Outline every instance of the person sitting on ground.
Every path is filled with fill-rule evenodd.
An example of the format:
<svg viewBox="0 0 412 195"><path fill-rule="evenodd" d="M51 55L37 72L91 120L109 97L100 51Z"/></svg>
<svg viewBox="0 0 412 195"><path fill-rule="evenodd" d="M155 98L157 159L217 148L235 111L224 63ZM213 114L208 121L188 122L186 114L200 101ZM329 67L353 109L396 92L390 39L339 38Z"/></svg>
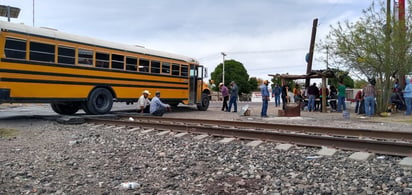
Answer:
<svg viewBox="0 0 412 195"><path fill-rule="evenodd" d="M150 101L148 97L150 94L151 93L147 90L144 90L137 103L138 105L138 111L136 112L141 113L150 113Z"/></svg>
<svg viewBox="0 0 412 195"><path fill-rule="evenodd" d="M155 94L155 97L153 97L150 103L150 114L154 115L155 116L163 116L164 113L168 111L171 111L171 108L169 104L167 104L163 103L160 99L160 93L158 90Z"/></svg>
<svg viewBox="0 0 412 195"><path fill-rule="evenodd" d="M338 97L337 96L337 88L336 90L335 86L331 85L330 88L330 99L331 111L333 112L337 110L337 104L336 102Z"/></svg>

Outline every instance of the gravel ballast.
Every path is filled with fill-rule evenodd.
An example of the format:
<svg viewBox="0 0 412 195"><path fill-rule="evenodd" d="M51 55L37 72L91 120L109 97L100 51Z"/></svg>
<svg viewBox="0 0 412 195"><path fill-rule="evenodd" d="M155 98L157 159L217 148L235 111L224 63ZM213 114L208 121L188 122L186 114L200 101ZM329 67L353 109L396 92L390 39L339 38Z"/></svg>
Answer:
<svg viewBox="0 0 412 195"><path fill-rule="evenodd" d="M338 151L333 157L323 157L316 154L321 148L296 146L286 152L274 149L278 143L263 143L256 147L246 146L249 141L239 140L224 144L217 142L223 138L209 137L199 140L194 139L195 135L188 135L181 137L175 137L171 134L157 135L158 131L154 131L143 133L143 130L89 124L71 125L60 124L53 120L25 119L1 120L0 129L7 129L16 132L0 138L0 194L119 194L123 193L138 194L412 194L412 176L410 168L398 165L403 157L376 155L373 159L366 161L357 161L347 158L354 152L348 151ZM126 186L127 182L134 185ZM129 187L133 189L123 189Z"/></svg>

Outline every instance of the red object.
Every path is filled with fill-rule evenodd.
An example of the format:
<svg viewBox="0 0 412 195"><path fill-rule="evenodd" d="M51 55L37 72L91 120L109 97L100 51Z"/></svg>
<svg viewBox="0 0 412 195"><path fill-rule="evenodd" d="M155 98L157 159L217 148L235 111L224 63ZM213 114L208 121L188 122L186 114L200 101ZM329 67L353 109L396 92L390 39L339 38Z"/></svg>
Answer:
<svg viewBox="0 0 412 195"><path fill-rule="evenodd" d="M405 0L399 0L398 4L399 8L398 14L399 20L400 21L404 22L405 20Z"/></svg>

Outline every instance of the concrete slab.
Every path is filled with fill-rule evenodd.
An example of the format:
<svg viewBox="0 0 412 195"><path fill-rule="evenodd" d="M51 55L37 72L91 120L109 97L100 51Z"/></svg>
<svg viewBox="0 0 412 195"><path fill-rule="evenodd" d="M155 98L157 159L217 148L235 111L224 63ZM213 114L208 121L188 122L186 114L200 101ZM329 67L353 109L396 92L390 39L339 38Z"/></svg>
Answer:
<svg viewBox="0 0 412 195"><path fill-rule="evenodd" d="M140 130L140 128L138 127L137 128L133 128L126 131L131 132L132 132Z"/></svg>
<svg viewBox="0 0 412 195"><path fill-rule="evenodd" d="M259 140L254 140L256 141L252 141L245 145L249 146L254 147L255 147L263 143L263 141Z"/></svg>
<svg viewBox="0 0 412 195"><path fill-rule="evenodd" d="M142 134L144 134L154 131L154 129L149 129L141 131Z"/></svg>
<svg viewBox="0 0 412 195"><path fill-rule="evenodd" d="M234 140L236 139L234 138L225 138L217 142L221 143L225 143L223 144L228 143L229 143L233 141Z"/></svg>
<svg viewBox="0 0 412 195"><path fill-rule="evenodd" d="M119 130L122 130L126 127L117 127L112 130L117 130L115 131Z"/></svg>
<svg viewBox="0 0 412 195"><path fill-rule="evenodd" d="M202 135L198 135L193 138L196 140L200 140L205 138L209 136L210 135L204 134L200 134Z"/></svg>
<svg viewBox="0 0 412 195"><path fill-rule="evenodd" d="M412 168L412 157L407 157L403 159L402 159L399 164L399 165L406 166Z"/></svg>
<svg viewBox="0 0 412 195"><path fill-rule="evenodd" d="M353 153L350 157L349 155L349 159L350 159L361 161L365 161L369 160L375 156L375 154L366 152L357 152Z"/></svg>
<svg viewBox="0 0 412 195"><path fill-rule="evenodd" d="M291 144L280 144L276 146L275 149L283 151L287 151L293 147L295 146Z"/></svg>
<svg viewBox="0 0 412 195"><path fill-rule="evenodd" d="M158 135L164 135L169 134L172 132L170 131L160 131L162 132L155 134Z"/></svg>
<svg viewBox="0 0 412 195"><path fill-rule="evenodd" d="M332 148L322 147L322 149L316 153L319 155L326 156L334 156L332 155L336 154L337 150Z"/></svg>
<svg viewBox="0 0 412 195"><path fill-rule="evenodd" d="M63 116L61 117L56 119L57 122L63 124L82 124L86 122L84 118L75 116Z"/></svg>
<svg viewBox="0 0 412 195"><path fill-rule="evenodd" d="M179 133L175 135L173 136L175 137L182 137L188 134L189 133Z"/></svg>

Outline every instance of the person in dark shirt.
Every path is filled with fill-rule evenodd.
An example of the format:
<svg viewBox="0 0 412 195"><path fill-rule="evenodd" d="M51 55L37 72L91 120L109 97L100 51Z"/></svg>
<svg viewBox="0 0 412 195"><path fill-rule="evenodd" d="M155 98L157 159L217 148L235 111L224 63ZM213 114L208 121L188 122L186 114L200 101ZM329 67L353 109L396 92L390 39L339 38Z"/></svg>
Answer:
<svg viewBox="0 0 412 195"><path fill-rule="evenodd" d="M282 104L282 109L285 110L286 110L286 107L288 95L289 88L287 84L285 83L282 87L282 95L281 93L282 100L283 106Z"/></svg>
<svg viewBox="0 0 412 195"><path fill-rule="evenodd" d="M330 111L336 111L337 107L337 102L336 104L337 98L337 88L336 90L335 86L331 85L330 88L330 102L331 108L332 110Z"/></svg>
<svg viewBox="0 0 412 195"><path fill-rule="evenodd" d="M282 88L276 83L272 90L272 97L274 97L275 101L275 107L280 106L280 96L282 92Z"/></svg>
<svg viewBox="0 0 412 195"><path fill-rule="evenodd" d="M312 85L308 88L308 98L309 96L308 103L308 111L310 112L315 111L315 98L319 96L319 90L316 85L316 83L312 83L314 84Z"/></svg>

